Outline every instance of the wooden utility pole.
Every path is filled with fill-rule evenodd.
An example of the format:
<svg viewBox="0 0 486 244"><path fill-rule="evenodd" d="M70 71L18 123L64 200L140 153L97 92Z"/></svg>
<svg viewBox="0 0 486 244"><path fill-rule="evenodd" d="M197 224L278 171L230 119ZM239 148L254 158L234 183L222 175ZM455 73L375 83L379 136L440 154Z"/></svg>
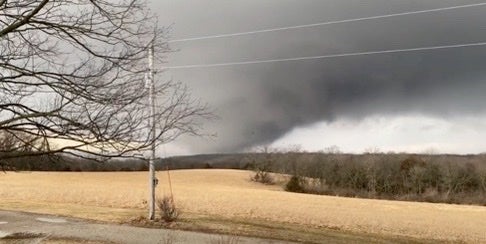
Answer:
<svg viewBox="0 0 486 244"><path fill-rule="evenodd" d="M150 117L149 121L150 133L150 140L152 141L149 162L149 216L148 216L150 220L154 220L155 216L155 189L157 182L155 175L155 156L156 146L155 142L156 132L156 122L154 117L155 115L155 101L154 92L155 88L154 79L154 70L153 66L154 58L154 47L152 43L148 53L149 63L149 72L147 78L147 84L149 91L149 95Z"/></svg>

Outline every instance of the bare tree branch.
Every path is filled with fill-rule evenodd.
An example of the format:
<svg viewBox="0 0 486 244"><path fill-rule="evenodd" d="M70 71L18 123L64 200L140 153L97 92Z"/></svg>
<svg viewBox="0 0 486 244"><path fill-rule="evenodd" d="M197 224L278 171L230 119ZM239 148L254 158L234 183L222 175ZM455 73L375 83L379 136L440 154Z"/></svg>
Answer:
<svg viewBox="0 0 486 244"><path fill-rule="evenodd" d="M157 27L156 20L142 0L82 0L76 1L54 0L0 0L0 145L0 161L15 157L62 153L108 157L123 157L138 154L154 143L166 143L183 134L200 135L199 119L212 117L206 106L191 98L188 89L179 83L172 81L157 81L156 93L159 98L155 119L158 123L155 141L148 137L148 122L151 117L148 111L147 91L144 87L144 80L147 69L147 53L150 44L154 44L158 62L165 62L164 55L170 51L164 38L167 29Z"/></svg>

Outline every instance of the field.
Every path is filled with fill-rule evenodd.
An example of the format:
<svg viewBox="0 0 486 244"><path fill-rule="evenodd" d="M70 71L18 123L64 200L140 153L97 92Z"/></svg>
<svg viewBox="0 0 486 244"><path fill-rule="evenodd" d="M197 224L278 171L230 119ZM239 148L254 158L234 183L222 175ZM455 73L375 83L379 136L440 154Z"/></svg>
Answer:
<svg viewBox="0 0 486 244"><path fill-rule="evenodd" d="M434 240L477 242L486 242L486 207L360 199L300 194L284 192L279 185L269 186L249 181L251 172L236 170L181 170L171 172L172 185L176 203L183 211L182 221L178 224L180 228L262 236L292 240L318 242L325 235L337 238L353 238L358 241L362 238L370 238L407 241ZM15 173L0 174L0 209L50 213L97 220L123 222L145 215L146 200L148 193L147 172L49 172ZM157 190L159 195L169 193L166 172L158 172L160 184Z"/></svg>

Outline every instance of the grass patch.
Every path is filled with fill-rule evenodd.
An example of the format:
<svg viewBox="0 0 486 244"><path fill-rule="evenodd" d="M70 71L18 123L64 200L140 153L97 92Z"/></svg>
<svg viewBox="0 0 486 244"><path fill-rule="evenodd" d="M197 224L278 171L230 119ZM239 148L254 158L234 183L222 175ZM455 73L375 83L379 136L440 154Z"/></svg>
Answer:
<svg viewBox="0 0 486 244"><path fill-rule="evenodd" d="M326 227L316 228L309 226L295 224L271 222L257 219L233 218L228 218L187 213L179 221L170 223L148 221L145 216L144 211L136 209L120 209L90 206L82 206L71 204L61 204L25 203L13 201L2 201L0 204L0 209L38 213L53 214L62 216L79 218L99 222L104 222L120 224L128 224L141 227L156 228L165 228L219 234L253 237L310 243L391 243L444 243L443 241L439 241L420 239L409 237L402 237L353 232L344 230L334 227ZM49 238L49 243L91 243L78 239L55 239Z"/></svg>
<svg viewBox="0 0 486 244"><path fill-rule="evenodd" d="M322 241L334 243L349 242L392 242L421 243L423 238L427 243L436 238L444 241L485 242L484 231L486 224L486 209L482 207L423 203L388 201L311 195L285 192L279 185L265 185L253 182L248 177L250 171L227 170L180 170L171 173L175 204L185 213L179 220L169 224L155 225L143 221L148 214L146 202L148 191L145 172L97 173L67 173L51 172L9 173L0 175L0 209L52 214L113 223L123 223L156 228L171 228L234 235L239 235L317 243ZM158 177L161 183L157 189L157 195L162 196L169 191L165 185L164 174L159 173Z"/></svg>
<svg viewBox="0 0 486 244"><path fill-rule="evenodd" d="M448 243L443 241L424 239L402 236L396 236L382 235L367 233L361 233L343 230L333 227L325 227L317 228L309 226L294 224L270 222L264 220L252 219L219 218L212 216L200 216L189 219L185 218L177 224L177 228L185 230L196 231L219 234L254 237L270 239L291 241L307 243Z"/></svg>
<svg viewBox="0 0 486 244"><path fill-rule="evenodd" d="M71 217L94 221L117 223L121 223L131 218L139 216L146 211L138 209L116 208L93 206L74 204L49 203L37 202L29 202L5 199L0 200L0 209L5 210L24 212L35 213L48 214Z"/></svg>
<svg viewBox="0 0 486 244"><path fill-rule="evenodd" d="M45 234L37 233L20 232L18 233L13 233L2 238L0 239L5 240L19 240L30 239L34 239L41 238L45 236Z"/></svg>

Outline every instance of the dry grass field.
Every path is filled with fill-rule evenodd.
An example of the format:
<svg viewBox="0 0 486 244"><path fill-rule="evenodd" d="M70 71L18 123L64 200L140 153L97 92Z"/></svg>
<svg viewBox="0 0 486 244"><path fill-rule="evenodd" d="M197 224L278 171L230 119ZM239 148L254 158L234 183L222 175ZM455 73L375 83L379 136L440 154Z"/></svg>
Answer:
<svg viewBox="0 0 486 244"><path fill-rule="evenodd" d="M242 226L249 223L260 223L261 227L278 229L287 226L300 226L302 230L314 231L319 229L387 236L403 236L415 238L486 243L486 207L358 199L290 193L282 191L280 186L267 186L249 181L250 172L234 170L182 170L170 172L176 204L183 210L183 222L191 223L195 226L221 228L239 228L235 233L245 233ZM7 209L51 213L99 220L122 221L145 214L145 200L148 194L147 172L51 172L15 173L9 172L0 174L0 209ZM167 185L167 176L165 172L158 172L160 184L157 190L159 195L169 192Z"/></svg>

